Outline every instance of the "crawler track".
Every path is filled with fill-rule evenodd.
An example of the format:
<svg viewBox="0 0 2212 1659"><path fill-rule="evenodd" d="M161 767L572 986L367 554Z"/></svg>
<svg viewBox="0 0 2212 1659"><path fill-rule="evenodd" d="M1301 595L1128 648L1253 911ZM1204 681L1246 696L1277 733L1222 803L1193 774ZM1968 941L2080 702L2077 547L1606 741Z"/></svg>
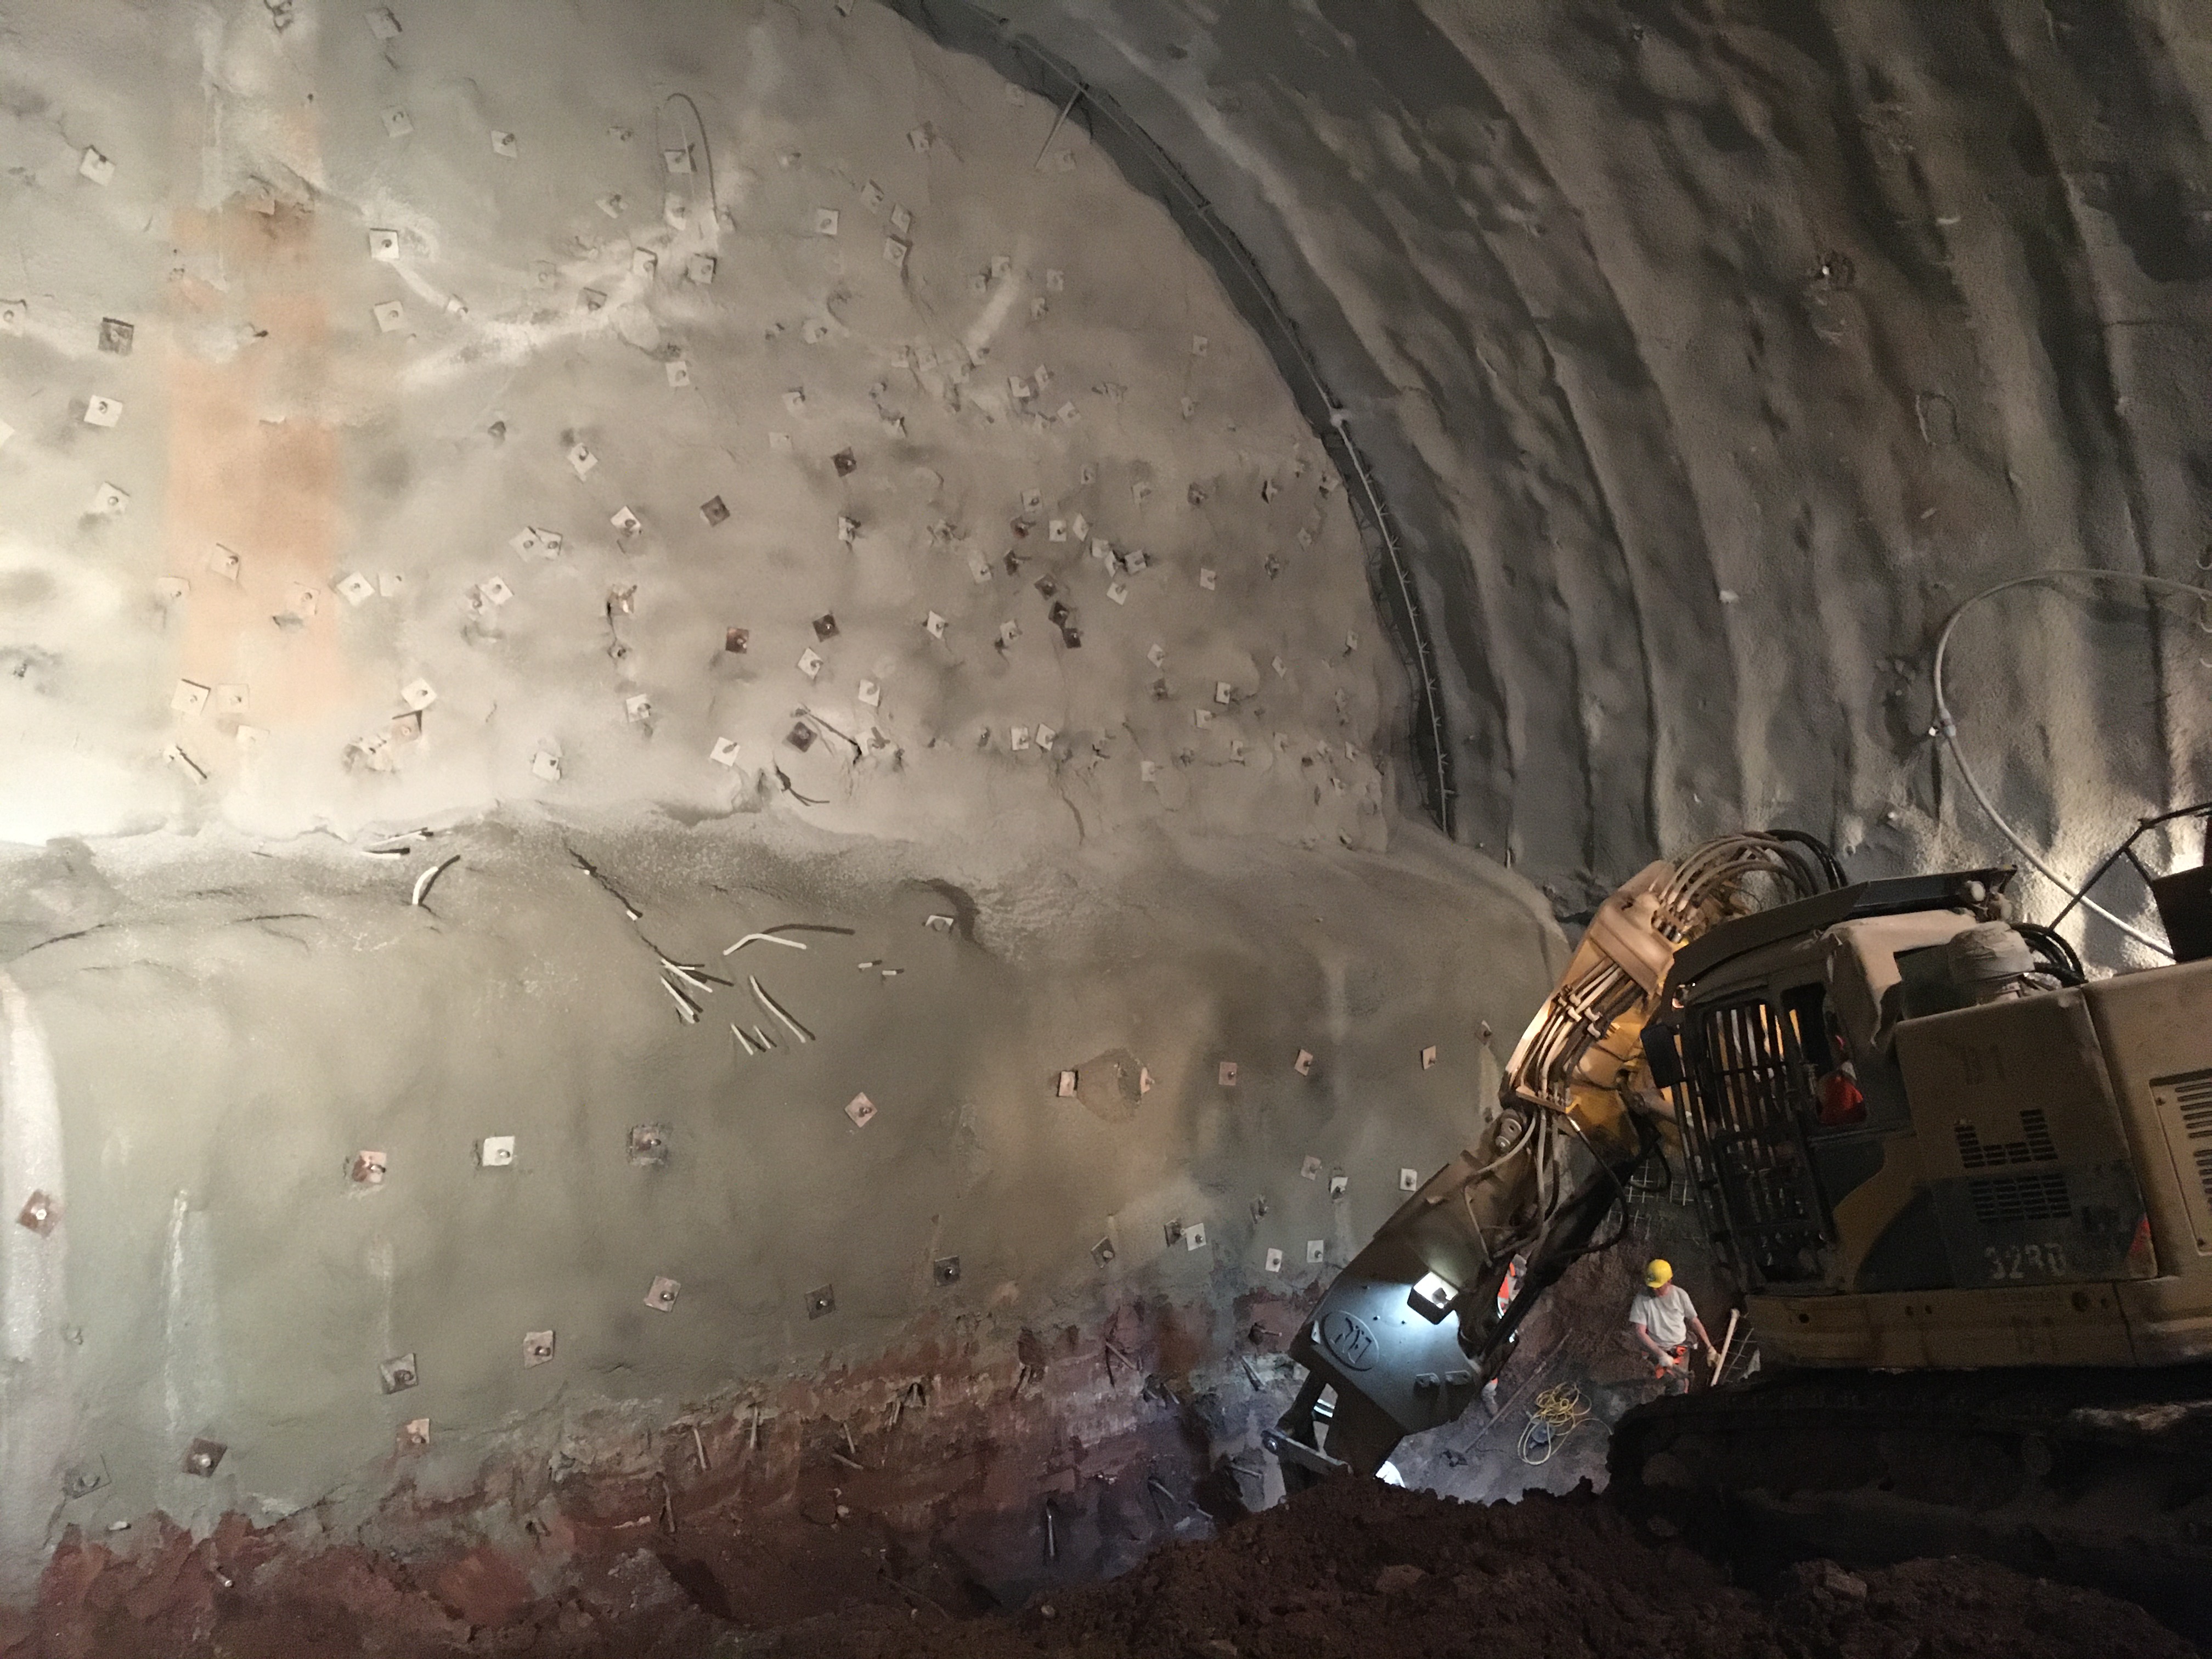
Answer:
<svg viewBox="0 0 2212 1659"><path fill-rule="evenodd" d="M1906 1373L1790 1372L1710 1394L1661 1400L1632 1412L1614 1429L1609 1459L1613 1494L1634 1512L1673 1522L1757 1572L1798 1558L1830 1557L1856 1565L1969 1553L2135 1600L2196 1641L2212 1636L2212 1365L2153 1371L2054 1370Z"/></svg>

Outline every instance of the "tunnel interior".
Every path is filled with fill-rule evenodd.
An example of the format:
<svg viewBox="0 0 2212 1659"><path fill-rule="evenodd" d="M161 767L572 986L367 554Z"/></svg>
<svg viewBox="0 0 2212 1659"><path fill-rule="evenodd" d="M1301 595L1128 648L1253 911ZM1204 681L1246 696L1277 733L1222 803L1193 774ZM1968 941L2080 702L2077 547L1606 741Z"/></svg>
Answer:
<svg viewBox="0 0 2212 1659"><path fill-rule="evenodd" d="M1951 1581L1837 1522L1762 1566L1692 1565L1677 1521L1606 1505L1607 1431L1657 1387L1623 1322L1646 1257L1665 1256L1716 1328L1744 1304L1686 1165L1648 1166L1528 1319L1486 1404L1396 1450L1384 1490L1297 1497L1263 1440L1304 1380L1291 1350L1334 1279L1432 1174L1497 1132L1517 1044L1610 894L1655 860L1735 830L1809 833L1856 882L2012 865L2012 915L2058 926L2096 981L2154 971L2176 951L2148 883L2201 865L2212 691L2212 18L2183 1L1811 0L1096 0L213 1L0 0L0 1654L923 1651L1302 1651L1362 1638L1457 1653L1513 1571L1594 1552L1698 1641L1668 1583L1805 1628L1988 1606L2054 1652L2191 1650L2154 1595L2105 1622L1970 1529L1910 1553L2003 1557ZM1203 1610L1322 1570L1346 1594L1218 1632Z"/></svg>

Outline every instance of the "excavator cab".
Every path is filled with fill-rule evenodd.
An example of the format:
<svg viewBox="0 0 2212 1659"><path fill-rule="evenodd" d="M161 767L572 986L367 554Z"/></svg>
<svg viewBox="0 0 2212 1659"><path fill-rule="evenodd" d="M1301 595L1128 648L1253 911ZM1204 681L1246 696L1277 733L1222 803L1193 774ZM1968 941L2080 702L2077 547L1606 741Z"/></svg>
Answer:
<svg viewBox="0 0 2212 1659"><path fill-rule="evenodd" d="M1644 1036L1649 1067L1677 1115L1698 1200L1720 1263L1736 1278L1763 1370L1751 1384L1638 1406L1612 1429L1610 1490L1632 1512L1721 1542L1752 1570L1815 1554L1869 1561L1969 1553L2130 1595L2199 1638L2212 1634L2202 1588L2212 1569L2212 958L2173 927L2178 962L2087 981L2056 935L2006 921L1992 903L2002 872L1947 878L1948 895L1877 883L1716 927L1681 950Z"/></svg>
<svg viewBox="0 0 2212 1659"><path fill-rule="evenodd" d="M2203 1209L2212 1176L2212 963L2190 963L2088 983L2057 935L1999 920L1991 902L2009 872L1987 872L1865 884L1718 927L1681 951L1644 1042L1652 1079L1674 1104L1705 1222L1718 1255L1743 1287L1752 1329L1768 1363L1860 1367L2142 1364L2212 1354L2212 1273L2202 1271Z"/></svg>
<svg viewBox="0 0 2212 1659"><path fill-rule="evenodd" d="M1479 1397L1534 1299L1603 1231L1641 1161L1676 1134L1717 1261L1743 1292L1749 1329L1765 1365L1869 1369L2153 1365L2212 1356L2212 959L2125 974L2092 983L2055 932L2006 920L2007 868L1852 883L1806 879L1781 903L1668 926L1655 899L1665 883L1649 870L1610 900L1521 1048L1499 1110L1474 1146L1421 1187L1339 1277L1291 1345L1306 1389L1268 1439L1292 1483L1343 1468L1372 1474L1402 1437L1450 1422ZM1560 1030L1572 1035L1547 1075L1527 1059ZM1510 1297L1498 1294L1515 1258L1527 1267Z"/></svg>
<svg viewBox="0 0 2212 1659"><path fill-rule="evenodd" d="M1612 1428L1608 1456L1613 1492L1653 1520L1735 1538L1747 1555L1941 1556L1961 1549L2103 1585L2209 1634L2201 1589L2212 1568L2212 876L2158 894L2180 961L2090 981L2056 933L2008 920L2005 868L1856 883L1783 832L1722 838L1641 873L1606 902L1513 1056L1498 1107L1471 1147L1413 1194L1337 1279L1291 1346L1306 1384L1266 1440L1292 1488L1336 1471L1374 1474L1402 1437L1445 1424L1480 1398L1529 1307L1577 1256L1604 1247L1642 1162L1676 1138L1719 1266L1736 1284L1762 1367L1755 1382L1638 1406ZM1759 906L1746 881L1780 887L1779 901Z"/></svg>

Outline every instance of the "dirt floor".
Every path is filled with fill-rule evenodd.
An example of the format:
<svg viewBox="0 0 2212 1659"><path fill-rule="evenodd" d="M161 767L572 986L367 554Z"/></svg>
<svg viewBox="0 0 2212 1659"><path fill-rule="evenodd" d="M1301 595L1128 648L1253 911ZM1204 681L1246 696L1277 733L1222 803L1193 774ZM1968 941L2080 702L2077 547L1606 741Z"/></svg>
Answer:
<svg viewBox="0 0 2212 1659"><path fill-rule="evenodd" d="M750 1608L720 1572L742 1547L734 1530L712 1547L624 1556L582 1591L539 1601L515 1566L489 1552L418 1575L349 1550L264 1559L243 1532L195 1545L178 1533L160 1554L161 1571L118 1572L98 1548L71 1545L57 1557L36 1623L0 1627L4 1659L337 1659L339 1655L418 1659L459 1651L605 1659L1000 1659L1056 1653L1088 1659L1328 1659L1337 1656L1480 1656L1482 1659L2191 1659L2200 1651L2129 1603L1967 1559L1923 1560L1854 1575L1830 1562L1799 1564L1772 1583L1747 1589L1685 1545L1648 1534L1589 1490L1484 1506L1347 1479L1225 1526L1216 1537L1164 1546L1118 1580L1040 1593L1018 1613L978 1613L945 1587L940 1565L883 1553L878 1596L777 1631L744 1630Z"/></svg>
<svg viewBox="0 0 2212 1659"><path fill-rule="evenodd" d="M732 1644L724 1650L759 1659L981 1659L1059 1652L1094 1659L1206 1656L1481 1656L1481 1659L1631 1659L1634 1656L1813 1659L2177 1659L2197 1651L2137 1607L1966 1559L1916 1562L1856 1576L1828 1562L1801 1564L1762 1595L1735 1586L1689 1548L1644 1536L1599 1497L1534 1495L1517 1504L1481 1506L1348 1480L1322 1488L1199 1544L1164 1550L1123 1580L1039 1601L1012 1619L956 1622L919 1610L901 1626L842 1620Z"/></svg>

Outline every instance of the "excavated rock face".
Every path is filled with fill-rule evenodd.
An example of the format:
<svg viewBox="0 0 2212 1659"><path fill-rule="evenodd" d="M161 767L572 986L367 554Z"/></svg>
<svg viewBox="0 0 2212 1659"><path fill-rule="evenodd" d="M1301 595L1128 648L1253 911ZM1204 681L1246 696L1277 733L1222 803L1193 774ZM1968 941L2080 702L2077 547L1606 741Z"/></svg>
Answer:
<svg viewBox="0 0 2212 1659"><path fill-rule="evenodd" d="M222 826L269 837L404 829L525 803L555 816L740 820L784 807L815 828L896 842L958 842L988 823L996 855L1170 827L1335 845L1382 845L1377 733L1396 693L1340 477L1206 266L1087 140L1042 103L871 5L851 16L587 7L551 27L526 13L289 12L241 2L185 20L105 7L22 21L7 71L22 88L5 141L20 179L0 206L20 267L0 287L0 383L6 402L3 763L13 778L0 834L13 841Z"/></svg>

